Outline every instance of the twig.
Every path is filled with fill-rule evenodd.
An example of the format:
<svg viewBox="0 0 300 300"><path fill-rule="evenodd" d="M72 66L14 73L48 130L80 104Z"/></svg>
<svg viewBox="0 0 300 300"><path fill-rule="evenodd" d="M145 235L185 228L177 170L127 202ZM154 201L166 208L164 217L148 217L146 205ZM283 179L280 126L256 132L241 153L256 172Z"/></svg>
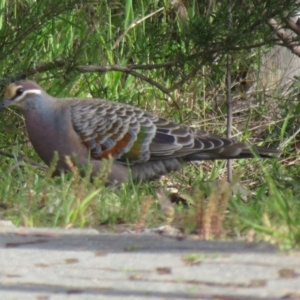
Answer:
<svg viewBox="0 0 300 300"><path fill-rule="evenodd" d="M8 169L7 173L11 173L16 169L20 167L24 167L25 165L25 163L21 161L19 162L18 162Z"/></svg>
<svg viewBox="0 0 300 300"><path fill-rule="evenodd" d="M144 75L132 70L133 71L129 71L128 73L145 81L156 87L163 92L169 96L170 96L170 92L168 88L167 88L150 78Z"/></svg>
<svg viewBox="0 0 300 300"><path fill-rule="evenodd" d="M283 29L282 26L277 23L275 19L270 19L269 18L268 23L271 28L279 38L283 41L285 46L291 50L292 52L298 56L300 56L300 46L294 44L294 40L292 34Z"/></svg>
<svg viewBox="0 0 300 300"><path fill-rule="evenodd" d="M180 112L180 108L175 100L171 94L172 90L173 92L174 87L169 88L169 89L159 83L148 77L138 72L134 71L134 69L148 69L161 68L172 65L175 63L173 62L167 62L167 63L155 65L129 65L123 66L119 65L105 66L79 66L76 68L84 73L89 72L99 72L116 71L120 71L129 74L146 82L154 86L160 90L171 98L179 113L180 113ZM180 116L180 121L182 121L182 118L181 113Z"/></svg>
<svg viewBox="0 0 300 300"><path fill-rule="evenodd" d="M159 89L163 92L169 95L170 91L166 88L157 82L146 76L135 71L134 70L134 69L138 69L138 65L127 65L123 66L119 65L113 65L109 66L77 66L77 69L84 73L89 72L99 72L116 71L120 71L125 73L130 74L135 77L139 78L153 85ZM153 69L157 67L157 65L148 65L148 70ZM146 64L145 66L144 64L143 69L146 69ZM162 63L159 67L164 67Z"/></svg>
<svg viewBox="0 0 300 300"><path fill-rule="evenodd" d="M6 75L2 77L0 77L0 85L5 86L11 82L21 80L38 73L43 73L52 69L57 68L61 68L67 65L67 62L63 60L54 60L54 61L46 63L42 63L35 67L32 67L24 71L12 74Z"/></svg>
<svg viewBox="0 0 300 300"><path fill-rule="evenodd" d="M143 65L139 64L137 65L133 64L125 65L108 65L104 66L92 65L81 65L75 66L77 70L83 73L96 72L101 72L116 71L125 72L125 73L129 72L133 70L150 70L169 67L179 64L180 64L180 61L174 60L175 61L171 61L159 64L149 64Z"/></svg>
<svg viewBox="0 0 300 300"><path fill-rule="evenodd" d="M297 24L289 18L285 18L284 20L286 25L293 31L298 35L300 35L300 29L298 25L297 27Z"/></svg>
<svg viewBox="0 0 300 300"><path fill-rule="evenodd" d="M165 9L165 7L162 7L157 10L139 19L134 20L122 34L118 37L116 41L112 47L112 50L115 49L124 37L129 31L131 29L148 18Z"/></svg>
<svg viewBox="0 0 300 300"><path fill-rule="evenodd" d="M226 76L226 92L227 112L227 138L231 138L232 124L232 101L231 88L232 84L231 73L231 55L229 52L227 55ZM228 182L232 182L232 160L228 158L227 163L227 178ZM231 0L228 0L228 23L229 29L231 32L232 28L232 23L231 4Z"/></svg>
<svg viewBox="0 0 300 300"><path fill-rule="evenodd" d="M15 156L11 154L0 149L0 155L15 159L15 157L18 161L22 161L28 163L33 166L43 171L47 171L49 168L46 166L38 163L33 160L23 156Z"/></svg>
<svg viewBox="0 0 300 300"><path fill-rule="evenodd" d="M190 79L194 77L199 70L200 68L201 67L197 68L196 68L191 71L187 76L178 82L176 83L168 89L170 93L171 92L174 91L179 88L186 82ZM202 65L201 66L202 68Z"/></svg>
<svg viewBox="0 0 300 300"><path fill-rule="evenodd" d="M142 74L135 71L133 70L136 69L144 69L152 70L150 69L160 68L164 67L169 66L170 62L165 64L155 65L127 65L123 66L119 65L103 66L77 66L77 69L81 71L82 73L93 72L97 72L118 71L123 72L129 74L130 74L135 77L139 78L151 84L156 87L164 93L169 95L170 97L170 92L167 88L150 78Z"/></svg>

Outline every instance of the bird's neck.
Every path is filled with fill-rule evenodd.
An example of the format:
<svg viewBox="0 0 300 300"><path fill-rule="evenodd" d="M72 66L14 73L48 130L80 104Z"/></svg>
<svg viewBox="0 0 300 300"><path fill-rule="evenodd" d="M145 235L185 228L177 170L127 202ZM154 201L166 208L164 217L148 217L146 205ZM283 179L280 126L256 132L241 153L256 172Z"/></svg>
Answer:
<svg viewBox="0 0 300 300"><path fill-rule="evenodd" d="M24 112L26 124L28 132L34 132L39 134L37 135L44 135L51 132L55 132L59 127L60 120L61 110L59 105L55 103L55 98L53 101L38 103L29 108Z"/></svg>

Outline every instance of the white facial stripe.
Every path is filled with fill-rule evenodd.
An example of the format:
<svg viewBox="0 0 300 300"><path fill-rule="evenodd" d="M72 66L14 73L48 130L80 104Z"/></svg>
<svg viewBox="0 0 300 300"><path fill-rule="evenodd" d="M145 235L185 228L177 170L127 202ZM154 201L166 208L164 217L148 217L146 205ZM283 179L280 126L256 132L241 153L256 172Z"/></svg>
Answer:
<svg viewBox="0 0 300 300"><path fill-rule="evenodd" d="M31 89L24 91L20 96L14 99L15 102L19 102L20 101L29 94L32 94L41 95L41 90L35 89ZM22 86L18 86L18 88L22 88Z"/></svg>

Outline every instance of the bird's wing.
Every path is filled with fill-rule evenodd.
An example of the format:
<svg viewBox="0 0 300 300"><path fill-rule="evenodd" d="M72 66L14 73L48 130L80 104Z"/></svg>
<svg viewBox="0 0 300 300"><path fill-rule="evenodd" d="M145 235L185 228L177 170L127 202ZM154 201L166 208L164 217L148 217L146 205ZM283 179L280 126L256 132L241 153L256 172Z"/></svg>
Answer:
<svg viewBox="0 0 300 300"><path fill-rule="evenodd" d="M146 113L142 110L128 105L97 99L79 99L70 102L70 110L73 127L81 139L83 144L90 149L92 158L97 159L107 158L111 155L115 159L132 163L147 161L150 157L149 145L155 135L156 129L152 122L158 117Z"/></svg>
<svg viewBox="0 0 300 300"><path fill-rule="evenodd" d="M181 157L185 157L194 153L205 152L222 148L233 144L234 142L230 139L219 137L204 131L197 130L189 127L172 122L163 119L159 119L153 122L156 127L156 133L150 145L151 159L158 159L166 155L170 158Z"/></svg>
<svg viewBox="0 0 300 300"><path fill-rule="evenodd" d="M74 129L80 137L85 146L90 149L92 158L97 159L109 158L109 154L116 159L124 163L128 162L133 164L139 162L144 162L150 160L157 160L165 158L177 158L191 155L195 153L204 152L223 148L232 145L233 140L219 137L206 132L200 131L165 120L132 106L103 100L89 99L72 101L70 107L72 121Z"/></svg>

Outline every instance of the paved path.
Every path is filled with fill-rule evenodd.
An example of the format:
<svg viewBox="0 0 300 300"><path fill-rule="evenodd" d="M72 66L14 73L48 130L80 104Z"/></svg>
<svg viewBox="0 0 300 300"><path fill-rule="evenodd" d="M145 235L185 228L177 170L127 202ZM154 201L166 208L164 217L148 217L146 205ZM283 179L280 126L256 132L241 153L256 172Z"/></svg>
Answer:
<svg viewBox="0 0 300 300"><path fill-rule="evenodd" d="M32 299L39 300L80 299L123 299L127 300L148 299L160 300L193 299L245 300L274 299L300 299L300 253L282 254L273 247L263 243L210 242L166 237L156 234L101 234L94 230L62 230L42 229L0 228L0 300Z"/></svg>

